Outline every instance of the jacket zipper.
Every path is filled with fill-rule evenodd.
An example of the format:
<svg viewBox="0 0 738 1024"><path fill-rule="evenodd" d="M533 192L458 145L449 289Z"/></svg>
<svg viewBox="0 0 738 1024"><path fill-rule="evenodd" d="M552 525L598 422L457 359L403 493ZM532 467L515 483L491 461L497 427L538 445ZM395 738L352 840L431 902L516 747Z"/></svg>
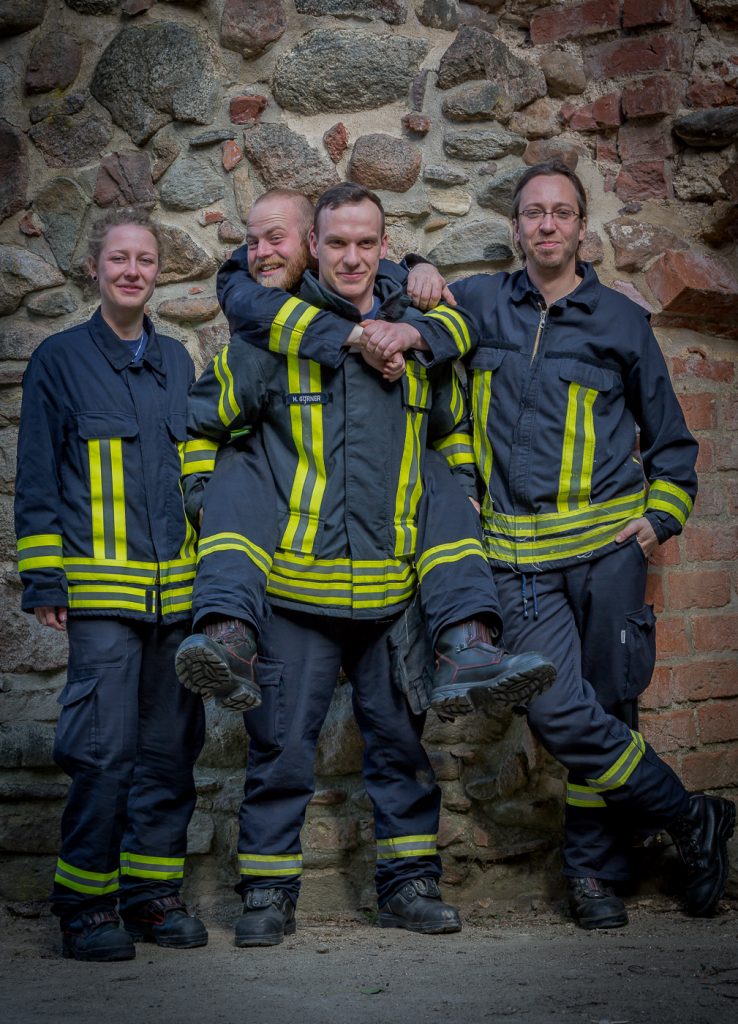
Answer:
<svg viewBox="0 0 738 1024"><path fill-rule="evenodd" d="M530 362L531 366L536 357L538 351L540 340L545 324L547 313L547 307L541 306L539 310L539 323L535 339Z"/></svg>

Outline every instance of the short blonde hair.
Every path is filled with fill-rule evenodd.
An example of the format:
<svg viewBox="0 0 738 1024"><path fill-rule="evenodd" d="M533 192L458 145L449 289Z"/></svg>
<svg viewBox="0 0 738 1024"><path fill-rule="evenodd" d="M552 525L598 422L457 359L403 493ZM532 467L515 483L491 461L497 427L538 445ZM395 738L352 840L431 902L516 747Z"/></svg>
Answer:
<svg viewBox="0 0 738 1024"><path fill-rule="evenodd" d="M90 258L97 262L100 256L106 236L113 228L129 224L141 226L150 232L155 237L160 264L162 253L162 233L158 224L151 219L149 211L139 207L126 207L109 210L94 221L89 232L87 242L87 253Z"/></svg>

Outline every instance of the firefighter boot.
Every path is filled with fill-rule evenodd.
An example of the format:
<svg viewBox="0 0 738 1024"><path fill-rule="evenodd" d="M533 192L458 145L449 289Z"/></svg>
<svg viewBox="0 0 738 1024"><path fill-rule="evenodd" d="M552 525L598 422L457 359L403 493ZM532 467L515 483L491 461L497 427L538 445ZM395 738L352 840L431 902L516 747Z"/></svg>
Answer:
<svg viewBox="0 0 738 1024"><path fill-rule="evenodd" d="M64 958L81 961L110 962L128 960L135 958L136 952L133 940L127 932L119 927L120 921L117 913L112 909L100 909L82 913L61 923L63 950Z"/></svg>
<svg viewBox="0 0 738 1024"><path fill-rule="evenodd" d="M620 927L628 924L628 918L624 903L616 896L611 888L595 877L570 878L567 883L569 909L576 923L583 929L603 929Z"/></svg>
<svg viewBox="0 0 738 1024"><path fill-rule="evenodd" d="M454 625L441 631L436 644L436 661L431 698L431 705L443 720L453 719L455 715L468 713L476 709L498 711L502 705L522 706L549 687L556 677L556 667L541 654L532 652L514 655L495 645L489 626L479 621L471 621Z"/></svg>
<svg viewBox="0 0 738 1024"><path fill-rule="evenodd" d="M281 943L286 935L291 935L296 931L295 912L294 904L285 890L277 888L251 889L244 894L242 915L235 928L235 943L236 947L269 946Z"/></svg>
<svg viewBox="0 0 738 1024"><path fill-rule="evenodd" d="M208 941L208 933L202 922L196 917L190 915L180 895L178 893L137 904L122 913L124 927L134 941L155 942L159 947L172 948L193 948L206 945Z"/></svg>
<svg viewBox="0 0 738 1024"><path fill-rule="evenodd" d="M691 916L710 916L714 914L725 888L728 871L727 843L733 833L736 819L736 807L731 801L698 793L690 794L689 806L685 814L678 817L668 829L686 869L686 909Z"/></svg>
<svg viewBox="0 0 738 1024"><path fill-rule="evenodd" d="M255 677L255 668L257 660L255 634L247 624L237 619L212 621L204 626L204 634L194 634L183 641L178 648L175 659L175 669L180 682L188 689L205 697L214 695L219 706L238 711L249 711L261 705L260 689Z"/></svg>
<svg viewBox="0 0 738 1024"><path fill-rule="evenodd" d="M423 934L437 934L461 931L462 924L457 909L442 902L440 891L434 878L419 878L409 880L398 889L379 910L379 923L381 928L400 928Z"/></svg>

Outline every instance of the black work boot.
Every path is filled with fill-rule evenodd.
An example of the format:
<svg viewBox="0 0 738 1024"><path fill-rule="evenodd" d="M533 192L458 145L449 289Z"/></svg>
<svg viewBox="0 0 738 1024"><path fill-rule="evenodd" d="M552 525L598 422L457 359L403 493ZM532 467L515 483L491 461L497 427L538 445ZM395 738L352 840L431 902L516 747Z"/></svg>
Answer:
<svg viewBox="0 0 738 1024"><path fill-rule="evenodd" d="M540 653L532 652L514 655L495 645L489 627L478 620L449 626L440 633L436 647L436 662L431 697L431 705L442 720L452 720L455 715L468 713L476 709L499 711L501 706L523 705L549 687L556 677L556 667Z"/></svg>
<svg viewBox="0 0 738 1024"><path fill-rule="evenodd" d="M85 961L109 962L129 960L135 958L136 952L133 940L127 932L119 927L120 919L114 909L101 909L79 914L75 917L61 923L64 958Z"/></svg>
<svg viewBox="0 0 738 1024"><path fill-rule="evenodd" d="M400 928L415 932L426 934L452 933L461 930L462 925L457 909L446 904L442 900L437 882L432 878L419 878L408 881L398 889L380 909L379 914L380 928Z"/></svg>
<svg viewBox="0 0 738 1024"><path fill-rule="evenodd" d="M242 915L235 928L235 943L236 947L269 946L281 943L286 935L290 935L296 932L295 907L286 891L278 888L250 889L244 894Z"/></svg>
<svg viewBox="0 0 738 1024"><path fill-rule="evenodd" d="M121 914L125 928L134 941L142 941L153 942L162 947L169 948L193 948L206 945L208 940L207 930L201 921L188 913L187 908L179 894L173 894L137 904Z"/></svg>
<svg viewBox="0 0 738 1024"><path fill-rule="evenodd" d="M180 644L175 657L175 669L180 682L188 689L205 697L214 695L219 706L238 711L249 711L261 705L260 689L255 677L255 667L257 659L255 634L247 624L238 619L215 621L204 626L204 634L195 634L187 638Z"/></svg>
<svg viewBox="0 0 738 1024"><path fill-rule="evenodd" d="M691 916L710 916L714 914L724 891L728 872L727 842L733 834L736 818L736 807L731 801L695 792L690 797L689 805L685 814L678 817L668 829L686 869L686 909Z"/></svg>
<svg viewBox="0 0 738 1024"><path fill-rule="evenodd" d="M628 924L628 916L624 903L614 893L611 887L594 877L570 878L567 883L569 908L576 923L583 929L603 929L620 927Z"/></svg>

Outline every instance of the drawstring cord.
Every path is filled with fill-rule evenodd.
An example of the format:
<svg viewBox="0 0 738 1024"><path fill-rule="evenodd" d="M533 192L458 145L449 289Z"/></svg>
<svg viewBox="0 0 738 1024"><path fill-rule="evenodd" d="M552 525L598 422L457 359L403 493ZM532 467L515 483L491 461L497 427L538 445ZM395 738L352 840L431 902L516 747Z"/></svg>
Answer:
<svg viewBox="0 0 738 1024"><path fill-rule="evenodd" d="M521 573L521 587L523 610L523 618L527 620L529 618L528 605L528 577L526 573ZM539 616L537 591L536 582L536 573L530 574L530 585L533 608L533 616L534 620L538 620Z"/></svg>

